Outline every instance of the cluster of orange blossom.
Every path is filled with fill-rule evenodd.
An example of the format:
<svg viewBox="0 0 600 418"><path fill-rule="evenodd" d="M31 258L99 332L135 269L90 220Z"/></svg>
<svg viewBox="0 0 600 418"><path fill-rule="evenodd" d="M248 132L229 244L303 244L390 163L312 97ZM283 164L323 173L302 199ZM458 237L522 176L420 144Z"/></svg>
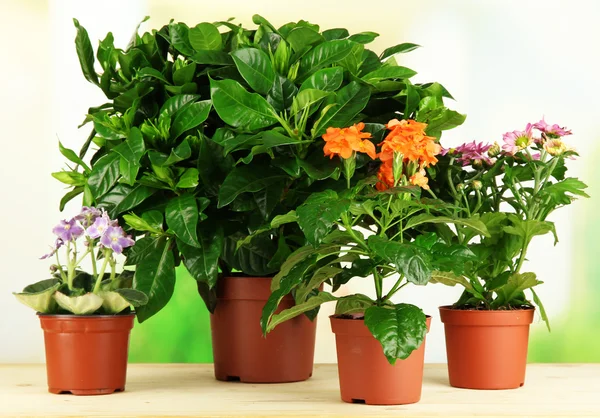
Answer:
<svg viewBox="0 0 600 418"><path fill-rule="evenodd" d="M371 133L363 133L364 123L359 123L347 128L328 128L326 133L322 136L325 141L324 154L332 158L336 155L345 160L354 157L356 152L365 153L373 159L378 157L382 162L377 176L380 181L376 184L377 190L384 190L395 186L400 179L394 179L394 156L400 156L403 163L413 163L409 166L414 167L411 173L406 173L411 184L420 186L424 189L429 189L425 168L431 165L435 165L438 161L436 157L441 151L441 147L433 137L429 137L425 133L426 124L410 120L401 120L393 119L385 126L390 132L380 145L381 151L377 154L373 143L366 138L371 138Z"/></svg>

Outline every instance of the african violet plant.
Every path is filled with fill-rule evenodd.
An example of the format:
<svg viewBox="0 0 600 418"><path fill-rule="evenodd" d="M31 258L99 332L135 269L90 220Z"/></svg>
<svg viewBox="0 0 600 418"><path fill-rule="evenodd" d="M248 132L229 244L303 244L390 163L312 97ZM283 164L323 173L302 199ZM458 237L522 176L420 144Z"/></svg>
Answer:
<svg viewBox="0 0 600 418"><path fill-rule="evenodd" d="M441 149L435 138L426 135L426 124L414 121L393 119L386 126L389 132L383 141L374 139L369 133L361 132L365 125L361 123L347 128L329 128L324 136L324 155L341 159L350 177L358 155L364 153L379 160L377 176L365 179L338 192L330 190L314 193L294 212L275 220L282 222L297 222L309 243L291 254L272 281L273 292L263 311L262 326L265 334L283 322L303 313L310 312L323 303L336 301L335 314L348 318L363 319L373 336L382 344L384 354L392 365L398 358L405 359L421 345L426 333L426 316L420 308L404 303L395 304L390 299L407 284L426 285L437 272L451 272L462 275L465 261L473 255L464 245L441 243L437 234L423 231L423 227L431 224L458 225L475 234L488 234L482 221L444 216L442 209L449 207L438 199L429 188L425 170L435 165ZM340 297L319 289L323 283L331 284L333 292L352 279L361 280L372 275L376 294L374 299L362 294L356 294ZM279 303L290 291L296 300L295 306L275 314ZM393 283L384 292L384 280L389 278ZM421 196L422 189L431 194L430 198ZM381 149L377 154L375 144Z"/></svg>
<svg viewBox="0 0 600 418"><path fill-rule="evenodd" d="M277 28L257 14L253 19L258 28L250 30L228 22L201 23L193 27L174 22L140 36L136 33L126 49L115 48L111 32L100 42L95 55L102 71L96 72L94 51L86 31L77 21L76 48L85 78L102 89L109 101L90 110L84 122L95 125L79 154L61 147L61 151L77 167L54 175L74 188L61 200L61 208L72 198L82 193L84 204L105 208L112 217L125 219L133 235L139 238L128 254L128 263L137 265L133 286L147 294L150 302L137 310L140 322L158 312L170 299L174 287L175 268L181 260L194 278L209 309L214 309L214 289L219 275L234 271L251 276L270 276L280 271L287 256L305 244L305 237L296 223L281 224L273 220L297 208L314 192L345 187L337 179L345 168L338 159L324 160L319 138L328 127L346 127L358 120L365 121L365 130L377 138L385 133L384 123L395 117L412 118L428 124L427 134L439 138L441 131L461 124L465 117L445 107L442 99L451 95L438 83L414 84L409 81L415 71L398 65L393 55L414 50L418 45L405 43L388 48L379 56L364 46L379 35L369 32L351 35L343 28L323 30L304 20ZM357 156L351 178L352 185L371 174L367 156ZM92 143L97 147L88 166L83 162Z"/></svg>
<svg viewBox="0 0 600 418"><path fill-rule="evenodd" d="M549 326L545 310L533 287L542 283L533 272L521 272L532 238L552 232L557 244L558 240L554 224L546 219L557 209L571 203L576 196L588 197L584 190L587 186L577 178L565 177L567 171L566 160L573 158L578 154L563 141L572 132L555 124L550 126L543 119L535 124L527 124L525 130L504 133L502 147L498 144L469 143L443 151L444 156L436 167L432 188L440 198L452 205L451 214L466 219L478 219L486 225L490 235L476 238L472 231L463 230L459 225L455 231L443 225L437 225L437 233L446 244L466 245L474 255L466 264L462 274L437 275L433 280L449 285L459 284L465 287L465 291L453 307L464 309L515 309L533 307L523 291L529 289L542 317Z"/></svg>
<svg viewBox="0 0 600 418"><path fill-rule="evenodd" d="M121 255L124 249L134 244L133 239L125 234L117 221L110 219L107 213L93 207L84 207L78 215L69 220L63 220L51 230L57 237L50 253L41 257L42 259L55 258L56 262L49 267L53 277L28 286L20 293L14 293L18 300L40 313L47 314L74 314L79 315L102 314L117 314L129 311L130 306L140 307L147 303L148 299L144 293L131 288L132 273L126 270L118 274L116 255ZM81 270L79 266L89 257L93 274ZM59 255L61 247L65 253L62 262Z"/></svg>

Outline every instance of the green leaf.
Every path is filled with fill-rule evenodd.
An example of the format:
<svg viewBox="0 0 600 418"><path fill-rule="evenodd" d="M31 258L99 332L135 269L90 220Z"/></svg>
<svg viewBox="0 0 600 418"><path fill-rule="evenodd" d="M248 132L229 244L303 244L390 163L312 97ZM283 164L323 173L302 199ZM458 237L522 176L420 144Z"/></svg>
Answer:
<svg viewBox="0 0 600 418"><path fill-rule="evenodd" d="M376 303L372 299L365 295L361 294L354 294L352 295L346 296L338 299L335 310L335 315L347 315L363 313L370 307Z"/></svg>
<svg viewBox="0 0 600 418"><path fill-rule="evenodd" d="M94 52L86 29L81 25L77 19L73 19L74 24L77 29L77 34L75 40L76 49L81 68L86 80L98 86L99 86L98 76L97 75L94 68Z"/></svg>
<svg viewBox="0 0 600 418"><path fill-rule="evenodd" d="M89 173L91 170L87 164L80 158L77 155L73 150L66 148L62 145L60 141L59 142L59 149L62 155L66 157L68 160L73 162L83 167L86 173Z"/></svg>
<svg viewBox="0 0 600 418"><path fill-rule="evenodd" d="M231 55L239 72L252 89L259 93L266 95L271 89L276 78L276 74L268 55L260 49L254 48L243 48L232 52Z"/></svg>
<svg viewBox="0 0 600 418"><path fill-rule="evenodd" d="M186 138L176 147L172 149L170 154L168 158L160 165L167 167L187 159L191 157L191 148L188 139Z"/></svg>
<svg viewBox="0 0 600 418"><path fill-rule="evenodd" d="M224 52L211 50L204 50L200 51L197 51L189 58L198 64L205 65L233 65L234 63L230 55Z"/></svg>
<svg viewBox="0 0 600 418"><path fill-rule="evenodd" d="M87 182L90 190L95 199L98 199L111 189L119 178L119 169L120 155L114 152L111 152L97 160L93 167Z"/></svg>
<svg viewBox="0 0 600 418"><path fill-rule="evenodd" d="M465 277L456 275L450 272L446 272L434 270L431 275L430 283L440 283L449 286L454 286L458 284L464 287L468 290L470 290L473 288L471 284Z"/></svg>
<svg viewBox="0 0 600 418"><path fill-rule="evenodd" d="M544 235L555 230L553 222L533 220L524 220L517 217L516 215L511 214L508 216L513 226L505 226L503 229L504 232L512 235L516 235L522 238L527 245L534 236Z"/></svg>
<svg viewBox="0 0 600 418"><path fill-rule="evenodd" d="M354 42L347 40L334 40L321 43L309 51L302 59L300 63L298 78L302 80L324 67L326 67L339 61L346 57L352 50L355 44Z"/></svg>
<svg viewBox="0 0 600 418"><path fill-rule="evenodd" d="M267 97L267 102L279 111L284 111L292 105L294 97L297 95L298 89L292 81L284 77L277 75L272 88Z"/></svg>
<svg viewBox="0 0 600 418"><path fill-rule="evenodd" d="M127 266L132 265L137 265L141 263L148 257L164 244L165 238L160 236L157 237L153 236L146 236L136 241L134 246L129 249L127 254L127 258L124 264Z"/></svg>
<svg viewBox="0 0 600 418"><path fill-rule="evenodd" d="M220 81L211 79L210 82L213 105L220 118L226 123L234 127L249 131L261 129L275 124L277 120L275 111L271 105L263 97L256 93L249 93L237 82L233 80L224 80Z"/></svg>
<svg viewBox="0 0 600 418"><path fill-rule="evenodd" d="M181 109L175 114L172 126L170 131L172 140L176 139L183 133L200 125L208 118L212 105L210 100L206 100L190 104Z"/></svg>
<svg viewBox="0 0 600 418"><path fill-rule="evenodd" d="M282 180L286 178L285 174L281 171L270 168L257 169L257 167L241 166L232 170L223 182L220 188L218 196L218 209L228 205L236 199L240 194L250 192L252 193L257 192L265 188L269 185Z"/></svg>
<svg viewBox="0 0 600 418"><path fill-rule="evenodd" d="M186 24L180 23L173 23L168 24L169 40L170 44L179 52L186 56L190 56L195 53L189 41L189 29Z"/></svg>
<svg viewBox="0 0 600 418"><path fill-rule="evenodd" d="M357 76L363 61L363 55L365 48L363 44L359 43L355 43L350 54L349 54L343 59L338 62L339 65L349 71L351 75Z"/></svg>
<svg viewBox="0 0 600 418"><path fill-rule="evenodd" d="M89 293L79 296L68 296L58 291L54 293L54 298L60 307L76 315L88 315L92 314L102 307L103 303L103 299L99 296L93 293Z"/></svg>
<svg viewBox="0 0 600 418"><path fill-rule="evenodd" d="M329 109L314 127L312 133L313 139L322 135L328 127L345 127L349 126L357 114L363 110L369 101L370 95L370 90L367 86L361 85L354 80L336 93L335 106Z"/></svg>
<svg viewBox="0 0 600 418"><path fill-rule="evenodd" d="M383 60L393 55L400 53L406 53L414 50L420 47L419 45L411 43L402 43L385 49L380 56L380 60Z"/></svg>
<svg viewBox="0 0 600 418"><path fill-rule="evenodd" d="M341 85L343 81L343 67L332 67L323 69L316 72L304 81L300 87L300 91L308 89L314 89L326 91L336 91Z"/></svg>
<svg viewBox="0 0 600 418"><path fill-rule="evenodd" d="M173 293L175 282L175 270L173 253L170 248L170 241L165 240L161 240L154 250L137 265L133 281L133 288L146 294L149 303L136 309L137 316L140 323L146 320L161 310L167 304Z"/></svg>
<svg viewBox="0 0 600 418"><path fill-rule="evenodd" d="M309 281L304 283L297 288L294 296L296 303L301 303L305 302L310 295L313 290L318 289L326 281L332 278L343 271L342 268L331 265L325 265L325 266L318 268L312 276Z"/></svg>
<svg viewBox="0 0 600 418"><path fill-rule="evenodd" d="M431 254L424 249L416 245L390 241L386 238L375 236L371 236L368 240L368 246L376 255L382 258L389 263L393 263L397 271L405 276L408 281L418 285L425 285L431 278L432 270Z"/></svg>
<svg viewBox="0 0 600 418"><path fill-rule="evenodd" d="M84 191L84 187L75 187L74 189L68 192L61 198L59 206L59 211L63 211L66 204L71 200L80 194Z"/></svg>
<svg viewBox="0 0 600 418"><path fill-rule="evenodd" d="M84 175L80 173L76 172L66 171L62 171L60 172L55 172L51 174L54 178L65 184L75 186L82 186L86 183L86 179Z"/></svg>
<svg viewBox="0 0 600 418"><path fill-rule="evenodd" d="M531 288L531 291L533 295L533 299L536 305L538 306L542 320L546 323L547 328L550 333L551 329L548 316L547 315L544 307L540 299L537 294L533 288Z"/></svg>
<svg viewBox="0 0 600 418"><path fill-rule="evenodd" d="M315 44L323 42L325 40L321 34L314 30L308 27L302 26L298 26L290 31L285 38L286 40L294 50L295 52L300 53L305 48Z"/></svg>
<svg viewBox="0 0 600 418"><path fill-rule="evenodd" d="M510 306L514 299L519 297L523 291L543 283L537 279L534 273L529 272L527 273L513 274L508 280L506 284L500 287L495 290L498 296L492 303L492 307L495 309L505 306Z"/></svg>
<svg viewBox="0 0 600 418"><path fill-rule="evenodd" d="M128 288L121 288L114 291L119 294L126 300L127 300L129 304L137 308L144 305L148 303L148 298L145 293L139 291L134 289Z"/></svg>
<svg viewBox="0 0 600 418"><path fill-rule="evenodd" d="M383 80L396 79L407 79L412 77L417 74L414 70L405 67L399 66L385 65L363 76L362 80L370 84L374 84Z"/></svg>
<svg viewBox="0 0 600 418"><path fill-rule="evenodd" d="M576 178L568 178L553 184L548 184L541 189L540 193L540 197L549 197L551 202L555 205L566 205L571 203L575 198L568 193L576 196L580 196L588 198L591 197L582 189L586 189L588 186Z"/></svg>
<svg viewBox="0 0 600 418"><path fill-rule="evenodd" d="M392 307L371 306L365 312L365 317L364 322L374 337L381 343L384 354L390 364L394 365L397 359L407 359L412 352L421 346L424 340L427 330L426 321L426 317L422 310L414 305L406 304L399 304Z"/></svg>
<svg viewBox="0 0 600 418"><path fill-rule="evenodd" d="M110 314L117 314L121 312L127 308L131 305L129 301L116 291L100 291L96 294L102 299L102 307L104 311ZM147 302L147 297L141 292L138 293L143 294Z"/></svg>
<svg viewBox="0 0 600 418"><path fill-rule="evenodd" d="M350 205L350 201L341 198L332 190L325 190L327 191L312 194L305 202L296 209L296 213L298 217L298 223L308 242L316 247L330 231L333 226L339 219L342 214L349 210Z"/></svg>
<svg viewBox="0 0 600 418"><path fill-rule="evenodd" d="M270 225L273 229L277 228L282 225L285 224L290 223L297 222L298 219L295 211L293 210L292 210L287 213L283 215L278 215L273 218Z"/></svg>
<svg viewBox="0 0 600 418"><path fill-rule="evenodd" d="M165 213L168 227L173 230L179 239L188 245L195 247L200 247L196 232L198 221L199 213L196 200L191 194L185 194L174 198L168 201Z"/></svg>
<svg viewBox="0 0 600 418"><path fill-rule="evenodd" d="M324 303L336 300L338 299L331 294L326 292L319 292L316 296L312 297L304 302L296 305L277 314L274 314L271 318L266 329L267 333L273 330L278 325L284 322L316 308Z"/></svg>
<svg viewBox="0 0 600 418"><path fill-rule="evenodd" d="M130 131L127 139L112 150L121 156L119 163L120 171L124 181L132 187L135 183L138 172L141 166L139 162L145 151L145 146L142 134L137 127L133 127Z"/></svg>
<svg viewBox="0 0 600 418"><path fill-rule="evenodd" d="M44 313L53 313L56 309L56 302L53 296L60 287L62 283L59 279L46 279L28 286L20 293L13 293L18 300L25 305L30 307L37 312Z"/></svg>
<svg viewBox="0 0 600 418"><path fill-rule="evenodd" d="M167 100L162 106L158 114L162 116L164 115L173 116L181 109L188 104L197 100L201 96L192 94L180 94L172 97Z"/></svg>
<svg viewBox="0 0 600 418"><path fill-rule="evenodd" d="M406 230L425 223L431 223L452 224L466 226L476 231L480 234L488 238L490 235L484 223L477 219L452 218L450 217L438 216L427 214L420 214L409 219L404 228Z"/></svg>
<svg viewBox="0 0 600 418"><path fill-rule="evenodd" d="M199 23L199 24L192 28L191 27L188 34L190 45L196 50L222 50L222 38L220 33L216 26L210 23Z"/></svg>
<svg viewBox="0 0 600 418"><path fill-rule="evenodd" d="M334 29L329 29L322 32L322 35L326 41L328 41L346 38L350 35L347 29L343 28L332 28Z"/></svg>
<svg viewBox="0 0 600 418"><path fill-rule="evenodd" d="M466 115L461 114L452 110L444 109L442 113L438 116L429 120L427 117L425 121L428 125L425 132L429 135L434 136L439 138L440 132L444 130L448 130L458 126L462 125L466 119Z"/></svg>
<svg viewBox="0 0 600 418"><path fill-rule="evenodd" d="M293 116L304 110L309 111L309 114L311 114L317 110L315 106L321 102L332 93L324 91L313 89L306 89L300 91L294 99L290 113L291 116ZM310 110L313 106L312 112Z"/></svg>
<svg viewBox="0 0 600 418"><path fill-rule="evenodd" d="M123 215L123 218L127 224L134 229L138 231L147 231L155 233L160 233L163 231L157 228L149 223L144 219L132 213Z"/></svg>
<svg viewBox="0 0 600 418"><path fill-rule="evenodd" d="M194 168L187 168L184 172L179 179L178 183L176 185L177 188L194 188L198 186L199 182L199 173L198 169Z"/></svg>
<svg viewBox="0 0 600 418"><path fill-rule="evenodd" d="M122 213L133 209L157 191L155 189L141 185L137 185L133 187L123 184L118 184L109 192L102 197L98 202L99 206L104 207L109 207L109 213L113 219Z"/></svg>
<svg viewBox="0 0 600 418"><path fill-rule="evenodd" d="M355 42L362 44L367 44L373 42L379 35L378 33L372 32L366 31L368 32L363 32L356 34L351 35L348 39Z"/></svg>
<svg viewBox="0 0 600 418"><path fill-rule="evenodd" d="M218 263L222 252L224 241L222 230L216 229L213 231L208 231L202 230L199 242L201 247L197 248L193 247L182 242L178 242L178 247L184 258L183 262L187 269L195 280L208 283L210 290L216 285L218 276Z"/></svg>

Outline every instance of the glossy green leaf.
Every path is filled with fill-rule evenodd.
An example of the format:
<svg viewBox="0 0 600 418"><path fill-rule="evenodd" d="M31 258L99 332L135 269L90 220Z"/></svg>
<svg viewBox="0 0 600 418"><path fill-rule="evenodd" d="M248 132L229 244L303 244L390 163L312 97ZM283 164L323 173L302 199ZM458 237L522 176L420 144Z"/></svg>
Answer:
<svg viewBox="0 0 600 418"><path fill-rule="evenodd" d="M294 296L296 303L304 303L309 298L312 291L319 288L324 282L332 278L343 271L342 268L331 265L326 265L319 268L315 271L310 280L306 281L297 288Z"/></svg>
<svg viewBox="0 0 600 418"><path fill-rule="evenodd" d="M385 65L363 76L362 80L370 84L374 84L383 80L396 79L407 79L412 77L417 74L415 71L405 67L397 66Z"/></svg>
<svg viewBox="0 0 600 418"><path fill-rule="evenodd" d="M528 272L528 273L513 274L509 278L506 284L494 290L498 296L492 303L492 307L497 308L501 306L510 306L513 301L521 295L523 291L543 283L542 281L537 280L535 273Z"/></svg>
<svg viewBox="0 0 600 418"><path fill-rule="evenodd" d="M336 91L341 85L343 81L343 67L332 67L323 69L316 72L304 81L300 87L300 91L308 89L314 89L326 91Z"/></svg>
<svg viewBox="0 0 600 418"><path fill-rule="evenodd" d="M382 53L379 58L383 60L393 55L400 53L406 53L414 50L420 47L419 45L410 43L402 43L385 49Z"/></svg>
<svg viewBox="0 0 600 418"><path fill-rule="evenodd" d="M173 122L171 128L171 138L176 139L185 132L198 126L203 123L207 119L213 103L209 100L188 104L175 113Z"/></svg>
<svg viewBox="0 0 600 418"><path fill-rule="evenodd" d="M195 62L185 65L173 72L173 82L178 86L183 86L193 81L196 71L197 66Z"/></svg>
<svg viewBox="0 0 600 418"><path fill-rule="evenodd" d="M394 365L397 359L405 359L423 343L427 332L426 317L422 310L414 305L406 304L399 304L392 307L388 307L372 306L365 311L365 317L364 322L374 337L381 343L384 354L390 364Z"/></svg>
<svg viewBox="0 0 600 418"><path fill-rule="evenodd" d="M54 178L65 184L75 186L82 186L85 184L86 180L85 176L81 173L68 171L62 171L56 172L51 174Z"/></svg>
<svg viewBox="0 0 600 418"><path fill-rule="evenodd" d="M112 151L95 162L87 182L87 184L91 192L95 199L98 199L108 192L114 185L118 179L120 171L119 167L120 161L120 155Z"/></svg>
<svg viewBox="0 0 600 418"><path fill-rule="evenodd" d="M190 28L188 35L190 44L196 50L218 50L222 49L222 38L220 33L216 26L210 23L200 23L193 28Z"/></svg>
<svg viewBox="0 0 600 418"><path fill-rule="evenodd" d="M277 122L275 115L276 113L272 106L263 97L256 93L248 93L238 82L231 80L226 80L220 81L211 79L210 83L211 87L211 95L214 108L223 121L236 128L251 131L261 129L272 125Z"/></svg>
<svg viewBox="0 0 600 418"><path fill-rule="evenodd" d="M72 150L64 147L59 140L59 150L63 156L65 156L68 160L77 164L84 168L85 172L89 173L91 170L87 164Z"/></svg>
<svg viewBox="0 0 600 418"><path fill-rule="evenodd" d="M139 161L145 152L145 146L142 134L137 127L132 127L126 140L112 150L120 155L119 165L121 174L125 182L130 185L134 186L138 172L141 166Z"/></svg>
<svg viewBox="0 0 600 418"><path fill-rule="evenodd" d="M125 299L127 300L129 304L137 308L144 305L148 302L148 298L145 293L139 291L134 289L128 288L119 288L114 291L119 294Z"/></svg>
<svg viewBox="0 0 600 418"><path fill-rule="evenodd" d="M268 324L266 331L267 333L273 330L278 325L282 323L314 309L325 303L337 300L335 296L326 292L319 292L317 295L310 298L303 303L297 304L290 308L284 310L279 313L272 316Z"/></svg>
<svg viewBox="0 0 600 418"><path fill-rule="evenodd" d="M315 126L312 135L314 139L322 135L328 127L344 127L349 126L358 113L362 111L368 103L370 96L370 89L366 86L361 85L354 80L336 93L335 106L329 109L326 113Z"/></svg>
<svg viewBox="0 0 600 418"><path fill-rule="evenodd" d="M121 214L134 208L156 192L155 189L145 186L139 184L133 187L123 184L118 184L101 198L98 202L101 207L108 207L109 214L114 218Z"/></svg>
<svg viewBox="0 0 600 418"><path fill-rule="evenodd" d="M198 222L199 212L195 198L192 195L187 194L178 196L169 200L165 211L167 226L175 233L178 238L186 244L195 247L200 247L196 231Z"/></svg>
<svg viewBox="0 0 600 418"><path fill-rule="evenodd" d="M194 55L194 50L191 45L189 41L189 28L185 24L181 23L175 23L173 22L168 25L169 33L169 40L172 46L178 51L186 56Z"/></svg>
<svg viewBox="0 0 600 418"><path fill-rule="evenodd" d="M232 65L234 64L233 60L230 55L224 52L211 50L204 50L200 51L196 51L190 58L195 62L199 64L206 65Z"/></svg>
<svg viewBox="0 0 600 418"><path fill-rule="evenodd" d="M321 43L309 51L302 59L300 65L298 77L300 80L325 67L334 64L347 56L352 50L355 43L347 40L333 40Z"/></svg>
<svg viewBox="0 0 600 418"><path fill-rule="evenodd" d="M490 236L485 224L477 219L453 218L428 214L420 214L409 219L405 226L405 229L409 229L425 223L431 223L452 224L464 226L471 228L479 234L487 237Z"/></svg>
<svg viewBox="0 0 600 418"><path fill-rule="evenodd" d="M163 245L166 238L159 236L147 236L137 240L134 246L129 249L127 253L127 258L124 264L127 265L136 265L142 262L154 252L162 245Z"/></svg>
<svg viewBox="0 0 600 418"><path fill-rule="evenodd" d="M378 33L372 32L366 31L368 32L363 32L351 35L348 39L355 42L362 44L367 44L373 42L379 35Z"/></svg>
<svg viewBox="0 0 600 418"><path fill-rule="evenodd" d="M293 99L296 96L298 89L294 83L287 78L277 75L272 88L269 92L266 99L277 111L283 111L287 109L292 105Z"/></svg>
<svg viewBox="0 0 600 418"><path fill-rule="evenodd" d="M571 203L575 198L571 195L589 198L590 196L584 191L588 186L576 178L568 178L553 184L548 184L543 187L540 192L540 196L549 197L551 202L555 205L566 205Z"/></svg>
<svg viewBox="0 0 600 418"><path fill-rule="evenodd" d="M76 187L72 190L66 193L61 199L59 205L59 211L63 211L67 203L74 198L80 194L84 191L84 187L79 186L81 187Z"/></svg>
<svg viewBox="0 0 600 418"><path fill-rule="evenodd" d="M330 231L333 226L339 219L342 213L345 213L350 208L350 201L341 198L333 190L327 190L323 192L314 193L306 199L306 201L295 210L298 217L298 223L308 242L316 247Z"/></svg>
<svg viewBox="0 0 600 418"><path fill-rule="evenodd" d="M241 166L231 171L220 187L218 199L218 208L226 206L235 200L240 194L250 192L257 192L265 188L269 185L275 182L281 181L285 179L285 175L282 171L269 168L261 169L257 169L257 167Z"/></svg>
<svg viewBox="0 0 600 418"><path fill-rule="evenodd" d="M98 77L94 67L94 52L86 29L81 25L77 19L73 19L74 24L77 29L77 34L75 40L76 50L81 68L86 80L96 85L99 85Z"/></svg>
<svg viewBox="0 0 600 418"><path fill-rule="evenodd" d="M58 291L54 293L54 298L60 307L76 315L89 315L94 313L103 306L103 299L95 293L87 293L80 296L68 296Z"/></svg>
<svg viewBox="0 0 600 418"><path fill-rule="evenodd" d="M309 111L309 114L311 114L310 110L312 106L313 112L316 110L316 105L320 103L327 97L332 94L330 92L314 89L304 89L306 90L301 90L295 98L289 115L295 115L302 111Z"/></svg>
<svg viewBox="0 0 600 418"><path fill-rule="evenodd" d="M531 291L533 295L533 299L535 304L536 304L539 309L540 315L542 319L546 324L548 331L551 332L551 328L547 314L543 305L539 297L533 288L531 288Z"/></svg>
<svg viewBox="0 0 600 418"><path fill-rule="evenodd" d="M363 55L365 48L363 44L359 43L355 43L350 53L343 59L338 62L339 65L344 68L354 76L358 76L359 71L362 64Z"/></svg>
<svg viewBox="0 0 600 418"><path fill-rule="evenodd" d="M431 275L430 283L440 283L449 286L454 286L458 284L464 287L468 290L473 288L471 284L465 277L456 275L451 272L446 272L434 270Z"/></svg>
<svg viewBox="0 0 600 418"><path fill-rule="evenodd" d="M268 55L260 49L254 48L243 48L232 52L231 55L239 72L252 89L259 93L266 95L271 89L276 78L276 74Z"/></svg>
<svg viewBox="0 0 600 418"><path fill-rule="evenodd" d="M278 215L273 218L270 224L271 228L277 228L282 225L284 224L296 222L298 218L294 210L293 210L283 215Z"/></svg>
<svg viewBox="0 0 600 418"><path fill-rule="evenodd" d="M300 52L305 48L322 42L325 40L321 34L314 30L308 27L302 26L298 26L290 31L285 38L287 42L291 45L295 52Z"/></svg>
<svg viewBox="0 0 600 418"><path fill-rule="evenodd" d="M216 285L218 276L218 263L221 255L224 242L223 239L223 234L221 230L207 231L203 230L200 235L200 247L196 248L188 245L182 242L178 242L178 247L184 258L183 262L185 266L195 280L205 282L212 288Z"/></svg>
<svg viewBox="0 0 600 418"><path fill-rule="evenodd" d="M201 96L193 94L180 94L172 97L165 101L161 108L159 112L160 115L167 115L172 116L176 114L179 110L188 104L197 100Z"/></svg>
<svg viewBox="0 0 600 418"><path fill-rule="evenodd" d="M346 38L350 35L349 34L348 30L344 28L332 28L334 29L329 29L322 32L322 37L323 35L324 39L328 41L342 39Z"/></svg>
<svg viewBox="0 0 600 418"><path fill-rule="evenodd" d="M179 188L194 188L198 186L199 182L199 171L195 168L187 168L177 182L176 187Z"/></svg>
<svg viewBox="0 0 600 418"><path fill-rule="evenodd" d="M156 233L162 232L161 229L156 227L157 226L152 225L146 220L132 213L130 214L126 214L122 215L127 225L134 229L138 231L146 231Z"/></svg>
<svg viewBox="0 0 600 418"><path fill-rule="evenodd" d="M375 304L373 300L367 296L362 294L353 294L338 299L335 310L335 315L348 315L364 313L367 309Z"/></svg>
<svg viewBox="0 0 600 418"><path fill-rule="evenodd" d="M371 236L368 240L368 246L376 255L382 258L389 263L393 263L397 271L405 276L408 281L418 285L425 285L430 280L432 272L432 267L431 254L426 250L414 244L402 243L378 236Z"/></svg>

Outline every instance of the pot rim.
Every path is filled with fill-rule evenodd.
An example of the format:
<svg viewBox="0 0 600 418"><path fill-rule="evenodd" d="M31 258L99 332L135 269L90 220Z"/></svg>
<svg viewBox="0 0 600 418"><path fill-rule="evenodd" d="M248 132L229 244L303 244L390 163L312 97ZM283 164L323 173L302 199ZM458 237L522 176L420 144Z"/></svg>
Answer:
<svg viewBox="0 0 600 418"><path fill-rule="evenodd" d="M331 319L342 320L356 321L356 320L360 321L364 321L364 318L341 318L340 316L336 314L331 314L333 315L329 315L330 320ZM426 319L431 319L432 317L431 315L427 315L426 313Z"/></svg>
<svg viewBox="0 0 600 418"><path fill-rule="evenodd" d="M37 312L36 311L36 315L40 317L56 318L75 319L95 319L93 318L102 319L106 319L135 316L136 314L135 312L131 312L126 314L113 314L115 315L101 314L97 315L93 314L87 315L65 314L48 314Z"/></svg>
<svg viewBox="0 0 600 418"><path fill-rule="evenodd" d="M533 306L528 308L518 309L513 309L491 310L465 309L459 309L455 308L451 305L444 305L437 307L440 311L463 312L475 313L494 314L508 314L513 313L534 311L537 309Z"/></svg>

